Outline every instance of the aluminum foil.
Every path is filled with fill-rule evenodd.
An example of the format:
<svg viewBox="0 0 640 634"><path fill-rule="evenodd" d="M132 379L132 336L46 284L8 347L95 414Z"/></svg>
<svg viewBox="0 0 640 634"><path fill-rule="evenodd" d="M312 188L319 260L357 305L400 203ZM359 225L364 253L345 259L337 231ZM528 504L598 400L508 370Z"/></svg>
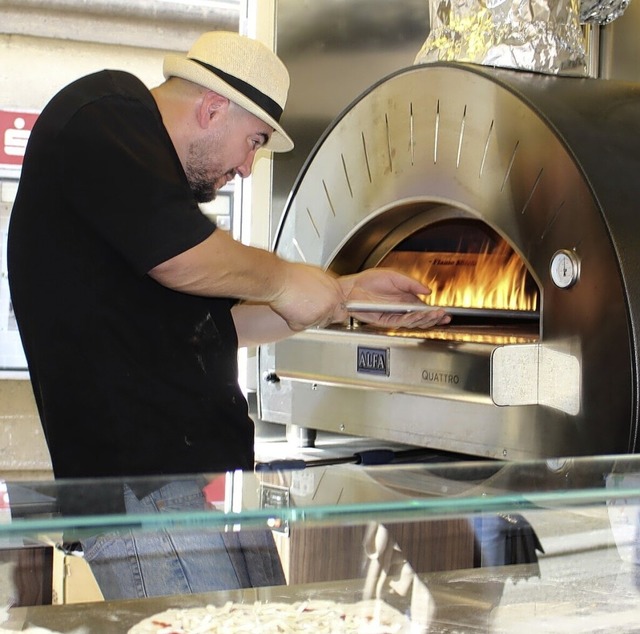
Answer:
<svg viewBox="0 0 640 634"><path fill-rule="evenodd" d="M627 8L630 0L582 0L580 7L580 21L585 24L591 24L604 25L609 23L621 16Z"/></svg>
<svg viewBox="0 0 640 634"><path fill-rule="evenodd" d="M423 63L441 60L467 62L546 73L587 76L587 69L585 45L579 17L579 0L429 0L431 30L414 63Z"/></svg>

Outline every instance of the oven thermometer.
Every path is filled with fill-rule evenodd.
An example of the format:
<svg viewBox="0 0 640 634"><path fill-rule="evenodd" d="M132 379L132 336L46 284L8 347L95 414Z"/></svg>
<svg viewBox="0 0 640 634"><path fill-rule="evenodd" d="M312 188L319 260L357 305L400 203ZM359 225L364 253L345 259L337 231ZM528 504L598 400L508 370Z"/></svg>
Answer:
<svg viewBox="0 0 640 634"><path fill-rule="evenodd" d="M578 280L580 271L580 262L574 251L562 249L554 254L551 260L550 269L551 278L557 287L562 288L569 288Z"/></svg>

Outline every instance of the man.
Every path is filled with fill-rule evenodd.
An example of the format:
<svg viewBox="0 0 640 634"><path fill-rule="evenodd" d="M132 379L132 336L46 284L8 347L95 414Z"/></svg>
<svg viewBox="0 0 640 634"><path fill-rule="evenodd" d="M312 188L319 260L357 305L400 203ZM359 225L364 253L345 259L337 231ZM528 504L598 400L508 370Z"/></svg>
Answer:
<svg viewBox="0 0 640 634"><path fill-rule="evenodd" d="M303 329L346 320L346 298L415 302L428 288L394 271L374 270L337 279L316 267L283 261L273 253L238 243L204 216L197 205L214 198L216 190L236 176L248 177L258 148L287 152L294 145L279 123L290 83L285 66L268 48L254 40L223 31L201 35L187 56L168 55L163 66L166 82L150 91L131 74L107 70L78 80L58 93L40 115L30 137L9 229L8 257L10 288L34 390L56 478L99 478L217 472L253 468L253 425L237 380L237 348L284 337ZM166 493L135 482L124 490L117 486L110 508L142 512L138 504L167 507ZM425 327L449 321L442 311L427 314L399 315L362 314L361 319L398 326ZM172 590L140 587L134 591L140 596ZM123 586L120 572L111 580ZM170 496L183 497L172 488Z"/></svg>

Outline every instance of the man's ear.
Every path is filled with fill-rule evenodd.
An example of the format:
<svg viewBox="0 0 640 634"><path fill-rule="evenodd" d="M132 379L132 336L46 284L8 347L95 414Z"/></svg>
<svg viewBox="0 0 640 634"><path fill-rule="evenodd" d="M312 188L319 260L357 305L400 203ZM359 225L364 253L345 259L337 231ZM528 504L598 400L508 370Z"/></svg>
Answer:
<svg viewBox="0 0 640 634"><path fill-rule="evenodd" d="M213 91L207 91L200 102L197 114L199 124L202 128L206 128L217 118L228 111L229 99Z"/></svg>

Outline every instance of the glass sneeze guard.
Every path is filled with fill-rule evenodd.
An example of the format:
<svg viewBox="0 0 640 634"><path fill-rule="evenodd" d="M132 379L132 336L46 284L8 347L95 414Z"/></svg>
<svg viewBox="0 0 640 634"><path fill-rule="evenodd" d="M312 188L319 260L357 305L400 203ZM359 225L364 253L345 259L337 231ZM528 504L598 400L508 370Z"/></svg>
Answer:
<svg viewBox="0 0 640 634"><path fill-rule="evenodd" d="M282 612L285 605L312 612L315 605L383 605L404 620L394 632L633 632L640 619L640 456L605 456L517 462L485 461L395 464L370 467L348 464L283 471L262 471L121 480L6 482L7 511L0 525L0 552L32 552L34 547L48 549L64 559L66 568L82 564L82 554L68 550L69 544L91 535L129 533L133 535L204 530L234 535L267 529L274 535L287 583L277 586L121 600L82 596L76 604L68 596L35 604L13 602L3 626L13 630L35 625L56 632L126 632L137 623L167 609L191 610L205 606L218 611L229 605L269 605ZM157 513L125 513L119 503L125 486L140 497L170 482L193 481L203 485L205 504L201 510L162 509ZM344 621L326 631L344 632ZM74 577L63 579L70 588Z"/></svg>

